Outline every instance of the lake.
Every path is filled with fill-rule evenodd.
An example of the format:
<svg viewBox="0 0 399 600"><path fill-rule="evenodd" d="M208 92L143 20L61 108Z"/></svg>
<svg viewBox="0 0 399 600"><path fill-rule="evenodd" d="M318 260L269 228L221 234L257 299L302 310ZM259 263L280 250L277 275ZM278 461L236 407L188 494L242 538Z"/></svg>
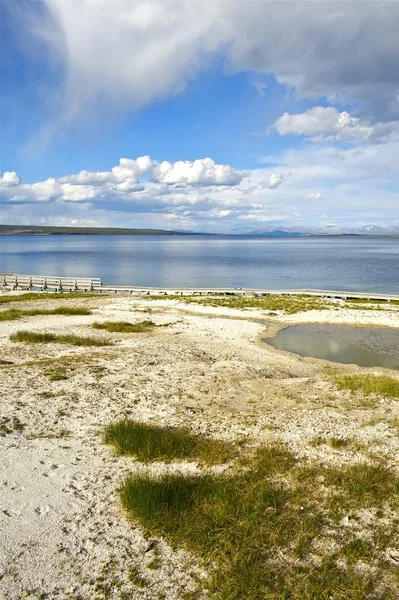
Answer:
<svg viewBox="0 0 399 600"><path fill-rule="evenodd" d="M0 271L10 273L89 277L101 277L104 284L175 287L242 287L274 289L312 288L399 294L399 238L357 237L293 237L229 236L79 235L0 235Z"/></svg>

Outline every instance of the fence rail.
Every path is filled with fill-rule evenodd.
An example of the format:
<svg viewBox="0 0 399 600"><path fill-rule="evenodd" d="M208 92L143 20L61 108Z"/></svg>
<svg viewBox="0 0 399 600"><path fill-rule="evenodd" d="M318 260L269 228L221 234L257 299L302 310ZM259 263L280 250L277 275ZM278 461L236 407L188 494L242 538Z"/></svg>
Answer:
<svg viewBox="0 0 399 600"><path fill-rule="evenodd" d="M102 283L100 278L78 278L64 277L46 276L30 275L8 274L0 274L0 286L9 289L15 290L20 289L33 290L37 289L42 291L46 290L55 291L92 291L101 287Z"/></svg>
<svg viewBox="0 0 399 600"><path fill-rule="evenodd" d="M270 290L250 288L194 288L176 287L172 288L131 286L103 285L101 278L86 278L9 274L0 274L0 287L7 290L45 290L62 292L79 291L88 291L110 293L119 293L141 295L222 295L249 296L275 296L279 295L292 296L302 295L331 298L377 300L382 301L399 301L399 295L389 294L350 292L352 291L342 291L307 289L283 290Z"/></svg>

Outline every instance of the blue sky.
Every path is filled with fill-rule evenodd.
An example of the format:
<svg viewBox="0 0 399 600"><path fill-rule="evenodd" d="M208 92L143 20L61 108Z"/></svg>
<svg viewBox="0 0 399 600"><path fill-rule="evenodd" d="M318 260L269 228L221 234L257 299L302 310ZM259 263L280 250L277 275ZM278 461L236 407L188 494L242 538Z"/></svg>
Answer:
<svg viewBox="0 0 399 600"><path fill-rule="evenodd" d="M225 232L284 227L355 227L367 223L399 226L399 80L398 3L318 2L179 2L143 3L126 0L93 0L37 2L1 2L1 219L3 223L177 228Z"/></svg>

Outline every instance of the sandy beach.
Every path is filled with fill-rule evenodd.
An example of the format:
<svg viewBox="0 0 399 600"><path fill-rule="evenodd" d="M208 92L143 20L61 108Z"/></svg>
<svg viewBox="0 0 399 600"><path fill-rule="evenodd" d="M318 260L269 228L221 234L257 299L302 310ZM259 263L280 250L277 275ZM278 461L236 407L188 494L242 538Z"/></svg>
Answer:
<svg viewBox="0 0 399 600"><path fill-rule="evenodd" d="M102 440L102 430L107 423L126 418L162 426L185 426L198 435L254 446L274 440L282 441L298 457L328 465L344 465L369 460L370 454L377 455L399 471L399 400L377 396L367 403L362 395L338 389L331 377L331 372L387 374L398 379L398 372L381 369L363 369L355 365L340 365L281 352L261 342L266 334L292 323L329 323L399 328L399 306L347 308L344 302L330 300L331 308L287 314L256 309L239 309L125 296L108 296L68 299L68 304L90 308L91 316L33 316L0 323L2 393L0 423L2 427L0 474L1 498L0 525L2 544L0 555L0 597L9 600L22 598L41 599L179 599L205 597L201 587L208 571L198 558L183 550L173 550L165 540L146 537L139 526L131 523L121 506L117 490L126 475L133 472L154 473L201 473L201 467L193 462L141 464L130 457L117 456ZM115 345L91 348L54 344L27 345L10 341L10 335L21 330L106 337ZM112 321L139 322L147 318L159 326L142 334L112 334L90 328L93 322ZM51 299L10 303L1 308L51 308L67 304L66 300ZM353 448L311 443L316 439L345 438L357 441ZM398 541L394 539L385 559L394 566L399 564ZM139 588L128 575L132 567L146 579L146 586ZM366 531L373 518L365 513L362 522L346 524ZM147 568L154 556L154 547L161 560L158 569ZM230 464L210 468L216 472L232 469ZM52 380L54 368L61 369L63 378Z"/></svg>

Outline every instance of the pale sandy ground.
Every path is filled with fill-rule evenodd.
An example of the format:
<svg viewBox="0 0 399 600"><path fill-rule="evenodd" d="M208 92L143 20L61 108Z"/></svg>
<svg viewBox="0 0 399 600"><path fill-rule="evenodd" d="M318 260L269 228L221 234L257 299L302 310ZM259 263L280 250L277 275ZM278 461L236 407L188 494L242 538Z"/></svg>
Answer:
<svg viewBox="0 0 399 600"><path fill-rule="evenodd" d="M357 460L368 460L364 453L308 444L315 436L350 438L399 467L399 441L395 421L399 416L399 402L376 397L368 406L361 397L337 390L327 375L329 363L283 353L263 344L260 339L283 324L316 322L399 327L399 308L389 307L386 311L342 309L339 303L331 302L331 309L287 316L252 310L245 311L183 304L174 300L150 300L116 296L59 302L50 301L15 303L15 308L79 305L94 308L91 316L41 316L0 323L1 358L15 363L0 368L2 383L0 425L11 431L0 437L1 458L0 463L0 597L9 600L24 598L78 599L116 598L177 600L196 588L205 574L197 560L182 551L173 551L162 539L157 547L162 566L154 571L146 567L154 557L153 541L145 537L140 529L128 521L119 503L117 489L126 474L135 471L200 473L197 464L140 465L132 459L117 457L100 439L104 424L125 417L161 425L185 425L196 433L227 440L247 439L254 444L276 439L282 440L299 456L313 458L321 462L343 464ZM10 334L21 329L108 337L116 342L115 347L94 349L60 345L27 346L9 341ZM146 334L109 334L91 329L92 321L116 320L137 321L149 318L157 324L169 324ZM65 356L75 357L65 367L67 380L50 381L46 372L55 365L42 364L22 365L25 361ZM129 580L129 567L135 567L148 583L140 589ZM340 371L381 373L385 370L335 365ZM399 560L396 548L392 548L392 561ZM386 372L398 378L398 372ZM109 585L104 591L103 580Z"/></svg>

